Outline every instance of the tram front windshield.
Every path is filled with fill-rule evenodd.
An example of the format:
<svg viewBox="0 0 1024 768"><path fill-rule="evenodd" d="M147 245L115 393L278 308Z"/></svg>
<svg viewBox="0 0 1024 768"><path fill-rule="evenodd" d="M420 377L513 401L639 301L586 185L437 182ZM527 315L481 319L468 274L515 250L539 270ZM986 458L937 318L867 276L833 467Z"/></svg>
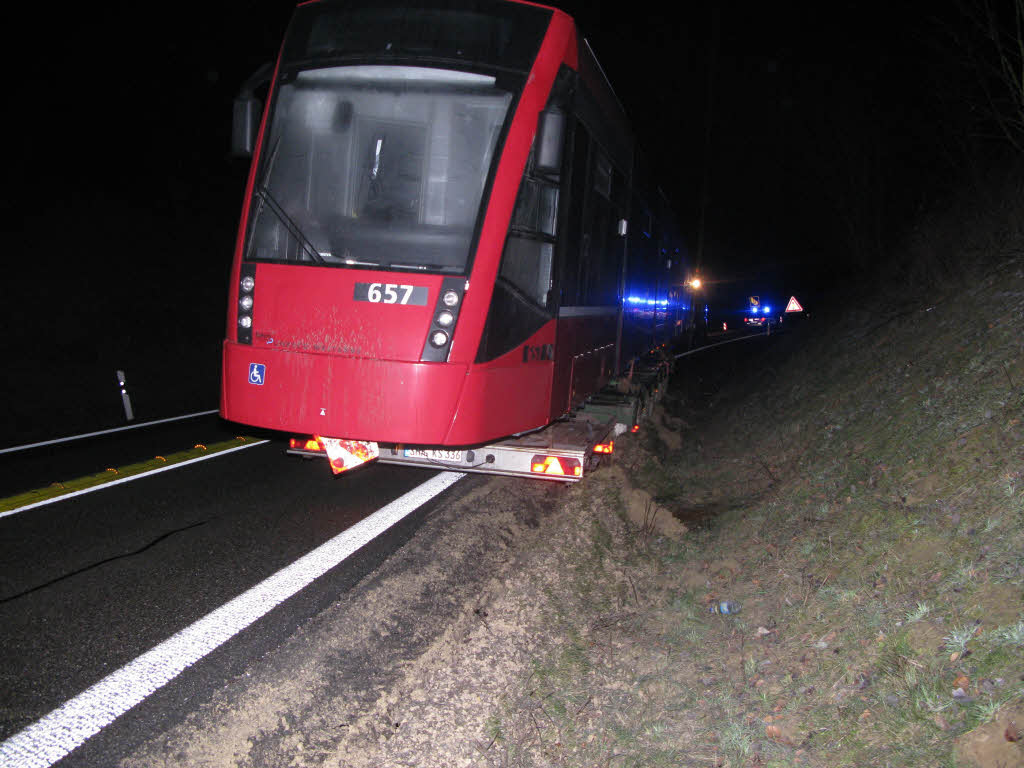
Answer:
<svg viewBox="0 0 1024 768"><path fill-rule="evenodd" d="M497 86L494 77L462 71L407 66L355 65L310 69L291 74L280 83L256 181L246 257L250 260L456 273L465 271L475 224L499 136L513 95Z"/></svg>

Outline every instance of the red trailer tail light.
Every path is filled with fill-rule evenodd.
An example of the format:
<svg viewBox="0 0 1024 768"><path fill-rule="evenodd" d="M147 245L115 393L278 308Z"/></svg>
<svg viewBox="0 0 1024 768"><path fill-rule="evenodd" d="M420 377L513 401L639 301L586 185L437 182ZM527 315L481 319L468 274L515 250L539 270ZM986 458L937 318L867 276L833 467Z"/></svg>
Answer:
<svg viewBox="0 0 1024 768"><path fill-rule="evenodd" d="M531 461L531 472L539 474L556 475L570 475L578 477L582 475L582 467L581 462L577 459L563 457L540 455L535 455Z"/></svg>
<svg viewBox="0 0 1024 768"><path fill-rule="evenodd" d="M640 428L638 424L634 424L631 430L631 433L636 433L640 430L638 429Z"/></svg>
<svg viewBox="0 0 1024 768"><path fill-rule="evenodd" d="M614 441L610 441L605 444L599 444L594 446L594 453L603 454L612 454L614 449Z"/></svg>

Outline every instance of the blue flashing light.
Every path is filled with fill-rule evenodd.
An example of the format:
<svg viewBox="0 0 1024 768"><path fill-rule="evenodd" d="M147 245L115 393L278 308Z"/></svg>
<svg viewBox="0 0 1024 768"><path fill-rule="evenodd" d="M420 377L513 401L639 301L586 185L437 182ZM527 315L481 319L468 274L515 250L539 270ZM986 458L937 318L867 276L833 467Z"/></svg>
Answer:
<svg viewBox="0 0 1024 768"><path fill-rule="evenodd" d="M666 308L674 306L678 306L685 309L686 305L682 302L678 302L674 304L672 300L668 299L658 299L641 297L632 295L623 298L623 303L645 307L651 307Z"/></svg>
<svg viewBox="0 0 1024 768"><path fill-rule="evenodd" d="M767 306L764 306L763 312L766 314L770 313L771 309L771 307L766 305Z"/></svg>

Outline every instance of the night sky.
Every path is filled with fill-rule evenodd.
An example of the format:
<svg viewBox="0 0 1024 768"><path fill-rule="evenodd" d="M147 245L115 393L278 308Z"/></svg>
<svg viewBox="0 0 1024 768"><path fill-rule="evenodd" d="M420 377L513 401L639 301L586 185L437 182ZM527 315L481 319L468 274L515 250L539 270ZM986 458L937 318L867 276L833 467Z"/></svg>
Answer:
<svg viewBox="0 0 1024 768"><path fill-rule="evenodd" d="M665 171L661 182L683 224L691 252L708 278L724 283L719 299L754 289L794 292L829 287L829 281L867 278L870 265L863 252L853 252L848 227L868 224L848 219L884 209L882 228L886 237L893 237L925 200L939 179L929 178L939 160L934 138L937 62L929 48L941 25L936 15L920 13L907 4L842 2L825 4L759 3L679 6L682 15L675 21L644 19L622 14L620 6L591 7L580 14L594 47L634 121L641 143Z"/></svg>
<svg viewBox="0 0 1024 768"><path fill-rule="evenodd" d="M706 272L722 277L754 276L788 266L791 273L835 260L847 262L841 209L850 192L846 178L859 161L886 178L887 228L893 228L927 197L929 167L942 160L933 138L941 73L947 65L934 50L944 16L906 3L895 9L876 3L787 4L779 3L678 4L673 18L607 1L560 4L577 18L632 119L643 149L661 171L660 183L674 205L693 254ZM27 227L28 247L45 230L48 238L62 213L85 219L73 234L70 251L97 248L106 263L123 261L127 244L115 230L121 217L156 221L123 222L143 261L164 247L137 227L164 229L155 238L165 242L197 215L219 224L236 221L246 163L226 159L231 100L241 80L275 54L293 5L276 1L255 6L239 3L192 9L161 7L153 17L125 4L82 6L41 22L52 32L31 65L17 67L20 139L14 160L26 197L8 202ZM202 253L221 263L229 256L222 243L198 242L189 231L189 260ZM91 238L88 219L103 220L102 245Z"/></svg>
<svg viewBox="0 0 1024 768"><path fill-rule="evenodd" d="M964 156L977 156L977 96L964 52L949 42L963 20L940 4L891 6L868 2L677 4L672 19L635 4L579 1L559 6L576 16L620 98L680 220L693 260L720 289L712 295L724 303L753 290L790 294L801 290L809 303L832 282L865 279L917 213L937 203L963 176ZM248 162L228 158L231 102L240 82L276 52L293 6L292 2L156 6L118 3L35 10L22 48L8 56L8 193L1 202L14 273L5 280L1 316L20 371L65 365L114 365L158 344L173 358L196 344L214 361L224 325L227 279Z"/></svg>

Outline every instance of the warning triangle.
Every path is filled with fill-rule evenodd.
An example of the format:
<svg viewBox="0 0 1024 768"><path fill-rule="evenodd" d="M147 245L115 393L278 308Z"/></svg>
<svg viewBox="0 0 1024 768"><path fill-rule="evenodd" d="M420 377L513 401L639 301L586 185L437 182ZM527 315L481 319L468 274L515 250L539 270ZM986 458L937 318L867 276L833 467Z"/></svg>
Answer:
<svg viewBox="0 0 1024 768"><path fill-rule="evenodd" d="M793 312L801 312L803 311L802 307L798 301L796 300L795 296L791 296L791 297L784 311L784 312L788 313Z"/></svg>

